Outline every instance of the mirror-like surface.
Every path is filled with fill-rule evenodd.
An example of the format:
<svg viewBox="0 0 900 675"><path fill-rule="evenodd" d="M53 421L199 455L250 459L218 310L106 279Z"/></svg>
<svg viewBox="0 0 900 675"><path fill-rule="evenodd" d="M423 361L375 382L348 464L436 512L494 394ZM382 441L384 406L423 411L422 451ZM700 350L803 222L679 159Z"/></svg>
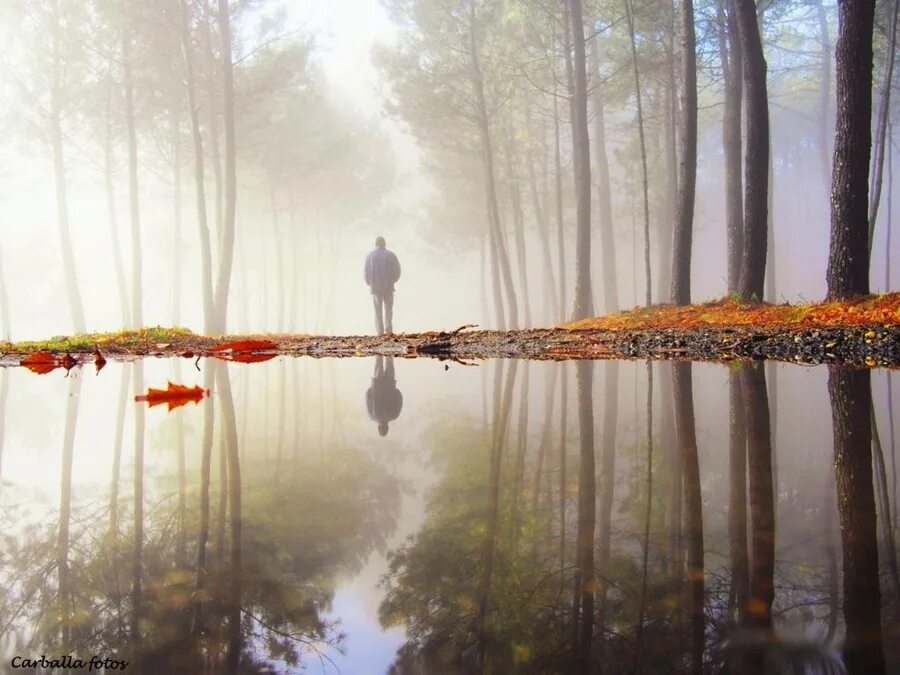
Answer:
<svg viewBox="0 0 900 675"><path fill-rule="evenodd" d="M788 366L594 362L553 363L494 361L475 366L386 358L370 360L279 359L255 365L154 360L39 377L18 368L0 372L0 533L0 654L5 669L39 659L105 660L108 673L125 661L129 672L493 673L648 672L883 672L900 668L897 539L896 397L888 373ZM134 396L168 381L211 388L211 397L173 409L134 402Z"/></svg>

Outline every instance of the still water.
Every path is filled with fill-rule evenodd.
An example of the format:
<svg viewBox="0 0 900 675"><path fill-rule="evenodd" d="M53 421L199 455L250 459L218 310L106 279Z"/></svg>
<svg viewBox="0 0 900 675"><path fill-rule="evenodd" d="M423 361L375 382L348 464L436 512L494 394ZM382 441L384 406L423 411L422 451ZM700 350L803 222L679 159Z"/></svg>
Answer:
<svg viewBox="0 0 900 675"><path fill-rule="evenodd" d="M897 400L886 371L853 372L772 364L754 367L600 362L560 363L495 361L469 366L421 359L279 359L255 364L155 360L40 375L15 367L0 372L0 641L1 673L38 660L37 672L87 672L94 658L108 671L158 673L357 673L888 672L900 669L900 582L897 569L897 469L895 462ZM211 397L173 409L134 402L134 396L168 381L211 388ZM64 657L86 664L82 670L51 670ZM877 442L873 442L870 405L875 411Z"/></svg>

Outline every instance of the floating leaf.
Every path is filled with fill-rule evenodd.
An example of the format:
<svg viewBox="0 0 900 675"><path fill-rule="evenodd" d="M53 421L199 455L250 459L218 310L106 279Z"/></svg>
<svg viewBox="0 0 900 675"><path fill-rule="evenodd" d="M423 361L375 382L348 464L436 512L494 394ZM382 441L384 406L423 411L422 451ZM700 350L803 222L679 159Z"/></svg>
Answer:
<svg viewBox="0 0 900 675"><path fill-rule="evenodd" d="M96 368L96 372L99 373L102 368L106 365L107 361L99 350L95 348L93 355L94 355L94 363Z"/></svg>
<svg viewBox="0 0 900 675"><path fill-rule="evenodd" d="M37 374L48 374L57 368L62 367L62 364L57 356L48 352L35 352L25 356L24 358L20 360L19 364L25 367L29 370Z"/></svg>
<svg viewBox="0 0 900 675"><path fill-rule="evenodd" d="M276 344L267 340L241 340L218 345L210 350L214 357L230 361L244 363L253 363L267 361L278 355L273 351L278 349Z"/></svg>
<svg viewBox="0 0 900 675"><path fill-rule="evenodd" d="M217 353L226 352L247 352L273 350L277 349L277 345L271 341L265 340L241 340L221 344L214 347L209 351Z"/></svg>
<svg viewBox="0 0 900 675"><path fill-rule="evenodd" d="M160 389L148 388L147 394L135 396L135 401L139 402L146 401L150 407L163 403L167 403L169 411L181 406L185 405L189 402L198 402L209 395L209 390L198 386L190 387L183 385L168 382L168 389Z"/></svg>

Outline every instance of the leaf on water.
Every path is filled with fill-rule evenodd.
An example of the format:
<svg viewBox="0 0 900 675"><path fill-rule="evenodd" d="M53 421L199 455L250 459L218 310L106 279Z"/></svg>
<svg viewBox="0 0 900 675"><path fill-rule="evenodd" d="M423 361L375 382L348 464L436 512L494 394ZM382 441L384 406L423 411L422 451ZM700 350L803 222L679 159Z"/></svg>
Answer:
<svg viewBox="0 0 900 675"><path fill-rule="evenodd" d="M277 349L277 345L271 341L265 340L241 340L221 344L214 347L209 351L217 353L230 352L234 353L239 352L247 352L273 350Z"/></svg>
<svg viewBox="0 0 900 675"><path fill-rule="evenodd" d="M25 367L29 370L37 374L47 374L58 368L63 366L58 357L48 352L35 352L25 356L18 364Z"/></svg>
<svg viewBox="0 0 900 675"><path fill-rule="evenodd" d="M241 340L220 344L210 350L214 357L233 362L248 363L264 362L278 356L274 351L278 349L276 344L267 340Z"/></svg>
<svg viewBox="0 0 900 675"><path fill-rule="evenodd" d="M170 411L178 407L185 405L189 402L198 402L209 395L209 390L198 386L191 387L170 382L167 389L160 389L148 388L147 394L135 396L135 402L141 402L146 401L149 407L164 403L168 403L168 410Z"/></svg>
<svg viewBox="0 0 900 675"><path fill-rule="evenodd" d="M95 348L93 355L94 355L94 363L96 368L96 372L99 373L102 368L106 365L107 361L99 350Z"/></svg>

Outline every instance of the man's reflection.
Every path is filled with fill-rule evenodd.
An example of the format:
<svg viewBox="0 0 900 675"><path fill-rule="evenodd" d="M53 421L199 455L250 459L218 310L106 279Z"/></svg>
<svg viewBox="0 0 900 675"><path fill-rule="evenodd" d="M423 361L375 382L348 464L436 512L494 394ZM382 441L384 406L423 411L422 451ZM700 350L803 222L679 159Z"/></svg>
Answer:
<svg viewBox="0 0 900 675"><path fill-rule="evenodd" d="M393 357L377 356L371 385L366 393L366 401L368 413L371 419L378 424L378 431L381 436L386 436L389 428L389 423L396 419L402 410L403 398L401 393L396 386ZM385 358L388 364L385 369L384 362Z"/></svg>

